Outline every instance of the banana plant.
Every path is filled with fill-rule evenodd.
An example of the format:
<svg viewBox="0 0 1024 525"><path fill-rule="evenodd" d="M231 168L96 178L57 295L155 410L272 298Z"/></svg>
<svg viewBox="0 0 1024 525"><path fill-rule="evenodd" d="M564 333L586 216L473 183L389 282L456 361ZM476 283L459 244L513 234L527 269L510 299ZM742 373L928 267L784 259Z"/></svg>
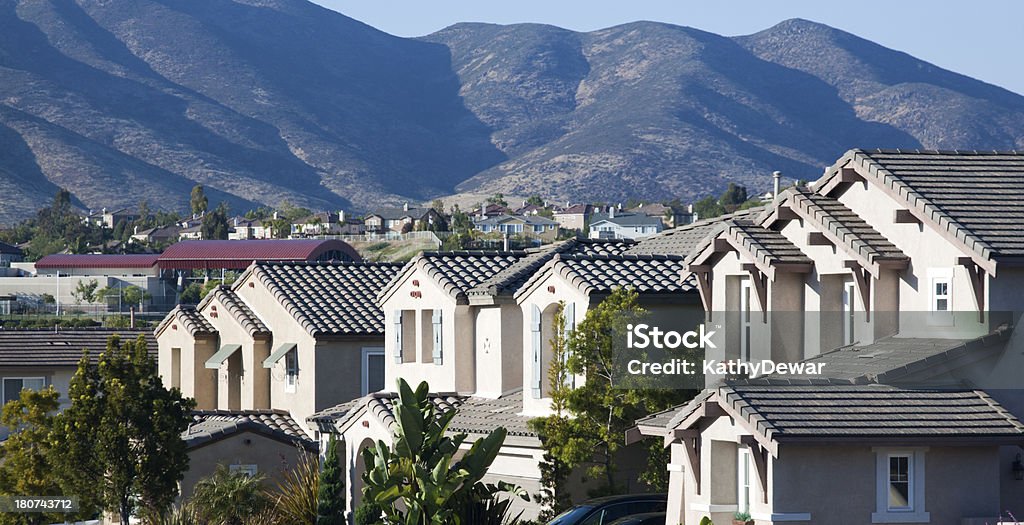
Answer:
<svg viewBox="0 0 1024 525"><path fill-rule="evenodd" d="M481 482L503 443L508 431L499 427L484 438L477 440L458 461L452 460L467 436L463 432L450 436L447 430L458 409L439 410L430 400L428 383L422 381L414 392L405 380L398 379L398 395L393 407L396 422L393 431L393 445L389 447L383 440L361 451L367 470L363 475L365 500L374 502L384 510L383 521L388 525L465 525L480 523L479 513L501 514L503 521L514 523L519 516L504 520L510 514L506 500L498 501L504 491L527 500L526 492L509 484L490 485ZM472 509L473 518L465 515Z"/></svg>

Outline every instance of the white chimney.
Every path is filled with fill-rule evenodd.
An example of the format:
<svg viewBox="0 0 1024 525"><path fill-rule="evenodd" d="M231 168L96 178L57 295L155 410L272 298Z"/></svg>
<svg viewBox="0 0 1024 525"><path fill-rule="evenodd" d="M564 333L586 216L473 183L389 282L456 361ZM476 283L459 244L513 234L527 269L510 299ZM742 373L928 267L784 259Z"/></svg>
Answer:
<svg viewBox="0 0 1024 525"><path fill-rule="evenodd" d="M687 209L687 213L692 215L693 213L694 208L693 204L688 204Z"/></svg>
<svg viewBox="0 0 1024 525"><path fill-rule="evenodd" d="M279 214L278 211L274 211L272 217L275 221L276 220L279 218Z"/></svg>
<svg viewBox="0 0 1024 525"><path fill-rule="evenodd" d="M409 211L409 204L406 200L403 205L403 211Z"/></svg>
<svg viewBox="0 0 1024 525"><path fill-rule="evenodd" d="M507 232L503 234L503 251L507 251L506 252L510 251L510 241Z"/></svg>
<svg viewBox="0 0 1024 525"><path fill-rule="evenodd" d="M614 206L610 206L608 212L608 216L610 219L615 217L615 211L616 211Z"/></svg>
<svg viewBox="0 0 1024 525"><path fill-rule="evenodd" d="M344 223L346 220L345 210L339 210L338 215L338 219L339 223Z"/></svg>
<svg viewBox="0 0 1024 525"><path fill-rule="evenodd" d="M779 194L780 190L780 184L782 173L779 171L774 171L772 175L773 177L773 198L777 198Z"/></svg>

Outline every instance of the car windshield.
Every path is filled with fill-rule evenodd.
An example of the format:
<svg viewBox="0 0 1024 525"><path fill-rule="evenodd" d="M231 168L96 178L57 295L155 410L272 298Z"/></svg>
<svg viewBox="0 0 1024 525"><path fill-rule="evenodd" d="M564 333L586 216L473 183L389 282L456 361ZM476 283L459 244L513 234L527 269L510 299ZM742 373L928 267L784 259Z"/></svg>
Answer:
<svg viewBox="0 0 1024 525"><path fill-rule="evenodd" d="M594 508L591 506L576 506L560 514L548 523L548 525L568 525L576 523L576 521L583 517Z"/></svg>

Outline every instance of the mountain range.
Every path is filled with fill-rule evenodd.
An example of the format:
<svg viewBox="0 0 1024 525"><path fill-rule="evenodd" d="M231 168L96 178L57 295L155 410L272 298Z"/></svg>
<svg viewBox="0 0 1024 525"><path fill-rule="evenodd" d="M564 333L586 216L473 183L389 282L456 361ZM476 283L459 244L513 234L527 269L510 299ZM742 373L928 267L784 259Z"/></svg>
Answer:
<svg viewBox="0 0 1024 525"><path fill-rule="evenodd" d="M540 194L560 201L697 198L737 181L758 192L768 188L773 169L793 179L811 179L851 147L995 149L1024 149L1024 97L821 24L795 18L749 36L725 37L692 28L642 21L585 33L544 25L458 24L420 38L399 38L303 0L0 0L0 185L0 224L20 220L51 199L58 187L68 188L81 208L133 206L145 199L151 207L184 210L192 185L203 183L212 202L227 201L234 211L285 202L320 209L369 209L377 206L462 193Z"/></svg>

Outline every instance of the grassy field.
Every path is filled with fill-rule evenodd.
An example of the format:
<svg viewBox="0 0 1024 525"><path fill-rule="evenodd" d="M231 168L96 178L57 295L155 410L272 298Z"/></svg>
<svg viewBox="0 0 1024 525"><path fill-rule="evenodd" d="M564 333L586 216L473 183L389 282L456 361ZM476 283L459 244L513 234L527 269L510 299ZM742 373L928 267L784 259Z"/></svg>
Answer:
<svg viewBox="0 0 1024 525"><path fill-rule="evenodd" d="M381 241L353 242L349 243L368 261L381 261L404 262L409 260L422 251L429 250L436 250L437 246L434 242L426 240L406 240L402 241Z"/></svg>

